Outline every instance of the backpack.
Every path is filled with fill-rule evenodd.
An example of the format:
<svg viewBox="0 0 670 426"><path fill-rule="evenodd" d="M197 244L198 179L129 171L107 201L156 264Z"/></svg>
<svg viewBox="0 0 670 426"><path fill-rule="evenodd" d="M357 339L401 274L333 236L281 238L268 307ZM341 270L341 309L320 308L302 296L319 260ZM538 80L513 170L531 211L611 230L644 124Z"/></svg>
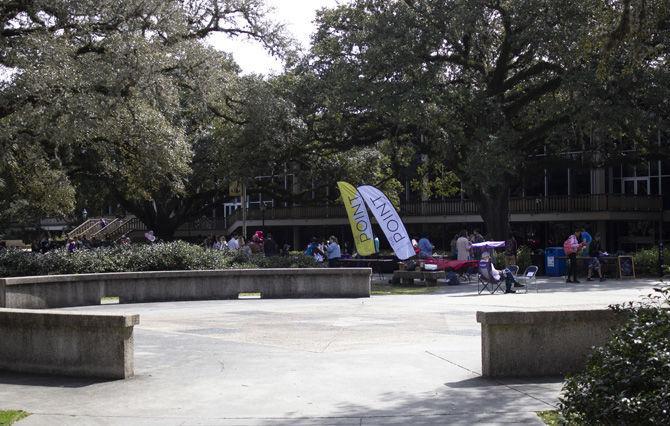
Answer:
<svg viewBox="0 0 670 426"><path fill-rule="evenodd" d="M458 277L458 276L455 272L451 271L446 273L446 284L451 286L460 284Z"/></svg>
<svg viewBox="0 0 670 426"><path fill-rule="evenodd" d="M570 236L568 239L564 241L563 246L563 250L564 248L565 255L569 255L573 253L574 251L573 246L570 240L571 240Z"/></svg>

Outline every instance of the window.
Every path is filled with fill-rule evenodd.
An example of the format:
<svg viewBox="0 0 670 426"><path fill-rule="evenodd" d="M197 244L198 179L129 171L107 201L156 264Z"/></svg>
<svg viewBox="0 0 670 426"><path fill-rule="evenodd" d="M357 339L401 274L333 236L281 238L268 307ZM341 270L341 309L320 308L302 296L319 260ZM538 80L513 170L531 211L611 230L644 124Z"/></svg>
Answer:
<svg viewBox="0 0 670 426"><path fill-rule="evenodd" d="M573 195L585 195L591 193L591 169L579 168L581 169L571 169L572 176L571 179L571 184L572 188L571 193Z"/></svg>
<svg viewBox="0 0 670 426"><path fill-rule="evenodd" d="M536 174L528 174L524 176L524 183L525 195L528 197L540 197L544 196L544 171L541 171Z"/></svg>
<svg viewBox="0 0 670 426"><path fill-rule="evenodd" d="M568 174L567 169L557 169L549 172L548 181L549 195L568 195Z"/></svg>
<svg viewBox="0 0 670 426"><path fill-rule="evenodd" d="M662 189L663 199L663 208L666 209L670 209L670 177L663 177L661 182L662 184L661 191Z"/></svg>
<svg viewBox="0 0 670 426"><path fill-rule="evenodd" d="M636 168L636 176L649 176L650 172L649 167L649 162L644 162L642 163L637 165Z"/></svg>

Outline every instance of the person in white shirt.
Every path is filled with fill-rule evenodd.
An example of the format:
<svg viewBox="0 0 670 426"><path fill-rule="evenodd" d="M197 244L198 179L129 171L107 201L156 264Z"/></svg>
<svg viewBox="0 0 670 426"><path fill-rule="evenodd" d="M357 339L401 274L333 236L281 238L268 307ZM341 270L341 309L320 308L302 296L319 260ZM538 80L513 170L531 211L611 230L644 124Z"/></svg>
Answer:
<svg viewBox="0 0 670 426"><path fill-rule="evenodd" d="M467 237L467 230L462 230L459 237L456 242L457 251L458 255L457 256L457 260L464 261L470 260L471 243Z"/></svg>
<svg viewBox="0 0 670 426"><path fill-rule="evenodd" d="M234 235L230 240L227 245L229 250L238 250L240 247L239 243L236 237Z"/></svg>
<svg viewBox="0 0 670 426"><path fill-rule="evenodd" d="M502 279L504 279L506 286L505 293L515 293L511 286L518 287L525 287L525 286L517 282L514 276L510 270L506 268L502 271L497 270L491 260L491 255L487 252L483 252L480 264L481 269L481 262L490 262L490 267L491 273L495 281L499 281Z"/></svg>

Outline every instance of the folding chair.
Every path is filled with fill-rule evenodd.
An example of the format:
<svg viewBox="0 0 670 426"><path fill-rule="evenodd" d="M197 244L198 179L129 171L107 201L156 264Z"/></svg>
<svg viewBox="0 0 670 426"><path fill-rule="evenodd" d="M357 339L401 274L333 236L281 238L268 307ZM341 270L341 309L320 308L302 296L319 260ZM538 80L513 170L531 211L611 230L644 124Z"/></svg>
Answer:
<svg viewBox="0 0 670 426"><path fill-rule="evenodd" d="M506 267L515 277L515 279L517 275L519 270L519 266L515 265L510 265Z"/></svg>
<svg viewBox="0 0 670 426"><path fill-rule="evenodd" d="M478 275L478 295L481 295L484 290L488 290L490 294L494 294L497 290L501 290L502 280L497 280L493 277L492 270L492 266L490 261L483 260L479 262Z"/></svg>
<svg viewBox="0 0 670 426"><path fill-rule="evenodd" d="M517 276L517 281L526 286L526 293L528 289L533 282L535 283L536 293L540 292L539 291L538 284L536 277L539 267L534 265L532 265L527 267L523 275L518 277Z"/></svg>
<svg viewBox="0 0 670 426"><path fill-rule="evenodd" d="M519 280L518 271L519 273L519 266L517 265L510 265L505 268L505 269L511 272L515 280L521 284ZM527 293L527 287L523 286L525 287L516 287L514 288L517 293L521 291L522 289L525 290L524 293Z"/></svg>

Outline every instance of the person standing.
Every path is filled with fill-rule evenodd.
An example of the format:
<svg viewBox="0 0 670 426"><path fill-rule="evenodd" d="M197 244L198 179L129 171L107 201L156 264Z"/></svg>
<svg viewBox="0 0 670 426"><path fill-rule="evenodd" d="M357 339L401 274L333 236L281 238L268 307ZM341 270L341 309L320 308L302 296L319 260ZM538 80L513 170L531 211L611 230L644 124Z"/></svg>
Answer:
<svg viewBox="0 0 670 426"><path fill-rule="evenodd" d="M513 234L510 231L508 238L505 243L505 262L506 266L514 265L518 265L517 261L517 257L518 249L517 242Z"/></svg>
<svg viewBox="0 0 670 426"><path fill-rule="evenodd" d="M339 261L341 257L341 252L339 244L337 239L334 235L329 238L329 242L326 248L328 260L328 267L339 267Z"/></svg>
<svg viewBox="0 0 670 426"><path fill-rule="evenodd" d="M278 246L271 233L268 233L266 237L265 238L263 246L264 252L266 257L270 257L275 256L278 254Z"/></svg>
<svg viewBox="0 0 670 426"><path fill-rule="evenodd" d="M475 229L472 236L472 243L476 243L474 244L485 242L485 240L483 236L480 233L478 229Z"/></svg>
<svg viewBox="0 0 670 426"><path fill-rule="evenodd" d="M577 253L585 246L585 242L579 242L581 231L577 229L574 234L570 235L566 241L565 241L563 246L565 253L568 257L569 264L568 267L568 273L566 283L577 283L581 282L577 278Z"/></svg>
<svg viewBox="0 0 670 426"><path fill-rule="evenodd" d="M457 247L457 260L462 261L466 261L470 259L471 244L467 237L467 230L462 230L458 239L456 243Z"/></svg>
<svg viewBox="0 0 670 426"><path fill-rule="evenodd" d="M460 235L456 234L455 234L450 243L451 257L452 261L458 258L458 254L457 241Z"/></svg>
<svg viewBox="0 0 670 426"><path fill-rule="evenodd" d="M587 257L590 256L590 246L593 240L592 236L584 229L586 228L581 228L581 242L585 243L583 251L583 256Z"/></svg>
<svg viewBox="0 0 670 426"><path fill-rule="evenodd" d="M237 237L237 235L233 235L228 242L228 249L231 250L238 250L240 247Z"/></svg>
<svg viewBox="0 0 670 426"><path fill-rule="evenodd" d="M309 244L304 252L305 255L312 257L318 262L322 262L323 260L323 253L319 247L318 239L315 237L313 237L311 243Z"/></svg>
<svg viewBox="0 0 670 426"><path fill-rule="evenodd" d="M87 212L86 208L83 208L82 212L81 215L82 213L82 218L84 222L86 221L88 216L88 212Z"/></svg>

